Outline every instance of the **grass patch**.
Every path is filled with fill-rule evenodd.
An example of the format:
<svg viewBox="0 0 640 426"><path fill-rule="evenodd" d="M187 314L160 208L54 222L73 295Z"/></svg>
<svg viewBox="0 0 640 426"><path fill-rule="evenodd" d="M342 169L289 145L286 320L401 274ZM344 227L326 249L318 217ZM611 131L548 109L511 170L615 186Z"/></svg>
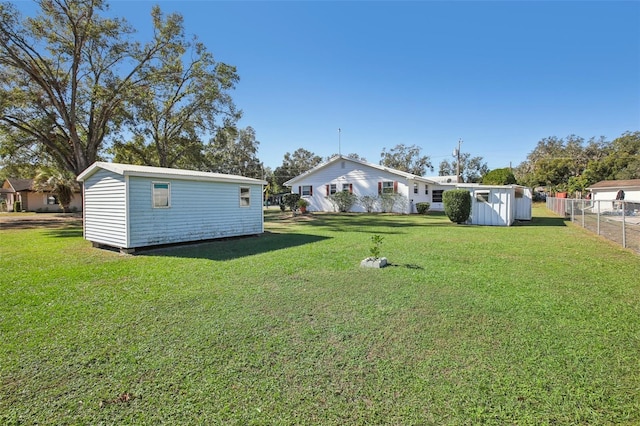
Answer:
<svg viewBox="0 0 640 426"><path fill-rule="evenodd" d="M467 424L638 424L640 417L640 258L537 207L531 223L506 228L453 225L442 215L413 216L317 214L294 218L271 209L267 214L265 235L156 250L130 257L91 248L76 228L2 230L0 249L0 424ZM393 265L381 270L359 268L360 259L367 258L372 234L384 236L381 252Z"/></svg>

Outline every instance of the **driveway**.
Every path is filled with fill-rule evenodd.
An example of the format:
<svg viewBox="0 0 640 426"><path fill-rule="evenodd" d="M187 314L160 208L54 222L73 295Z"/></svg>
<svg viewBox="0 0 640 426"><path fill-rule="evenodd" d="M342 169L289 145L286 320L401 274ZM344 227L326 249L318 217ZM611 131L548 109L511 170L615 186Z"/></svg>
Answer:
<svg viewBox="0 0 640 426"><path fill-rule="evenodd" d="M50 228L58 228L72 226L82 226L82 213L0 213L0 230L17 229Z"/></svg>

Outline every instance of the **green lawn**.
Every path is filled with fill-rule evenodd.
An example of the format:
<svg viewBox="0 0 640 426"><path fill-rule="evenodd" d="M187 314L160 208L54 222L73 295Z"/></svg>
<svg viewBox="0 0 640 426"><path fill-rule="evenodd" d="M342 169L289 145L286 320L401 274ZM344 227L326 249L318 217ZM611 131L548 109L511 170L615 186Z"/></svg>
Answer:
<svg viewBox="0 0 640 426"><path fill-rule="evenodd" d="M322 214L293 219L274 210L268 212L265 235L174 248L132 256L91 248L78 227L0 231L0 424L139 424L270 424L496 424L640 424L640 257L535 207L533 222L507 228L452 225L445 216L338 215ZM383 236L381 251L392 265L381 270L359 268L359 262L368 255L374 233Z"/></svg>

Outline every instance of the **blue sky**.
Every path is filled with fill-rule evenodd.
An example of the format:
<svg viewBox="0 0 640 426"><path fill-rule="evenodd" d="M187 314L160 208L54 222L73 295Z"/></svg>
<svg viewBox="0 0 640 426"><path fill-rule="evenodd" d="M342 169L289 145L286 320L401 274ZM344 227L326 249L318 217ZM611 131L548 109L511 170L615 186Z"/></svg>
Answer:
<svg viewBox="0 0 640 426"><path fill-rule="evenodd" d="M640 2L518 1L309 2L129 1L111 1L111 11L133 23L144 40L151 27L149 12L155 2L166 12L179 12L184 16L186 31L204 42L217 60L236 66L241 80L232 94L235 104L245 112L239 126L253 126L260 144L259 158L272 169L281 164L284 154L302 147L324 157L338 152L358 154L372 162L379 163L381 150L400 144L421 146L423 154L430 155L437 174L439 161L452 159L451 152L462 138L462 151L484 158L491 169L520 164L543 137L575 134L586 138L604 136L611 141L626 131L640 130Z"/></svg>

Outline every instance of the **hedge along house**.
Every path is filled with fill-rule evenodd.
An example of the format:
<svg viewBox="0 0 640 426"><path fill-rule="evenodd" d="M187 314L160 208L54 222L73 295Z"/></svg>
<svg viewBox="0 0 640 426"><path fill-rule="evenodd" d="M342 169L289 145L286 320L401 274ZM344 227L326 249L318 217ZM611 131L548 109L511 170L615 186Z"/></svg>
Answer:
<svg viewBox="0 0 640 426"><path fill-rule="evenodd" d="M118 248L123 252L132 252L137 248L159 245L197 241L236 236L259 234L264 232L262 200L265 181L233 175L154 167L101 162L96 162L78 176L78 181L83 182L84 204L84 237L96 246L108 246Z"/></svg>
<svg viewBox="0 0 640 426"><path fill-rule="evenodd" d="M340 155L338 155L283 184L291 188L291 192L298 194L308 202L307 211L335 211L335 207L328 197L340 191L347 191L358 196L372 195L376 196L393 195L397 200L391 211L398 213L416 213L415 203L424 202L429 202L432 210L443 211L442 196L444 190L454 188L455 182L455 177L438 177L442 179L448 179L449 183L440 183L435 180ZM365 212L366 208L357 202L350 211L357 212ZM383 211L383 206L379 202L375 211Z"/></svg>
<svg viewBox="0 0 640 426"><path fill-rule="evenodd" d="M471 213L467 223L476 225L499 226L510 226L517 220L523 220L528 221L532 219L532 192L530 188L517 185L490 185L470 184L460 183L455 186L459 189L464 189L469 191L471 195Z"/></svg>

